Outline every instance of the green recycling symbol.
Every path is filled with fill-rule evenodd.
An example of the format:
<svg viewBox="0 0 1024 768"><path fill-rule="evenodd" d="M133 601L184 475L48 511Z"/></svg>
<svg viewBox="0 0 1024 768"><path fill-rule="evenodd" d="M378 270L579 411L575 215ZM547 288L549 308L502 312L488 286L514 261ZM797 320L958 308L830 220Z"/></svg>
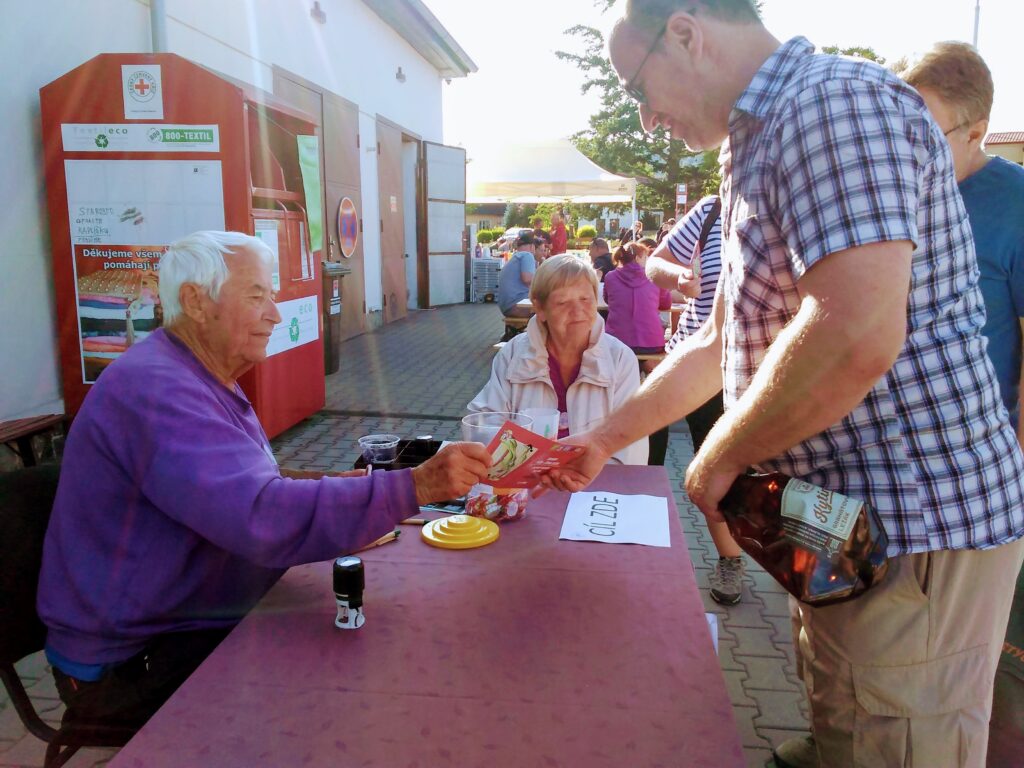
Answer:
<svg viewBox="0 0 1024 768"><path fill-rule="evenodd" d="M292 342L295 343L299 341L300 333L299 322L297 318L292 318L289 328L289 335Z"/></svg>
<svg viewBox="0 0 1024 768"><path fill-rule="evenodd" d="M108 139L106 135L101 133L96 136L95 140L95 144L100 148L106 148L109 143Z"/></svg>

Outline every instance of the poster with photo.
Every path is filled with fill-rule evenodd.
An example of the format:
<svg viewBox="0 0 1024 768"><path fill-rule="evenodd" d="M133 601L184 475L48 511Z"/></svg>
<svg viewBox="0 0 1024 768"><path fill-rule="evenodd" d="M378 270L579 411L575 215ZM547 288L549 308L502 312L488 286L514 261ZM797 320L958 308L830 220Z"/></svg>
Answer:
<svg viewBox="0 0 1024 768"><path fill-rule="evenodd" d="M170 243L196 230L225 228L221 161L129 160L65 160L83 383L94 383L103 370L130 346L142 340L160 325L158 282L159 260Z"/></svg>

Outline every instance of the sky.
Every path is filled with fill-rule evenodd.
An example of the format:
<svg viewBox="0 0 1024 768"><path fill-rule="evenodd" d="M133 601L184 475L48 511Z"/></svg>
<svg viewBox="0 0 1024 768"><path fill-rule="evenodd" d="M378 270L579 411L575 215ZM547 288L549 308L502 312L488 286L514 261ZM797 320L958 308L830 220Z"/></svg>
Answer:
<svg viewBox="0 0 1024 768"><path fill-rule="evenodd" d="M600 14L591 0L441 0L424 1L479 67L478 72L444 86L444 142L465 147L471 157L511 142L535 142L564 138L587 127L588 116L598 109L597 98L581 96L582 73L571 64L556 59L555 50L581 50L580 44L563 32L575 24L594 26L607 32L621 13L622 2L607 14ZM767 27L780 41L801 34L817 45L869 46L890 60L922 54L936 41L973 39L975 0L764 0L764 16ZM979 50L993 71L996 93L991 126L992 131L1024 130L1024 0L981 0Z"/></svg>

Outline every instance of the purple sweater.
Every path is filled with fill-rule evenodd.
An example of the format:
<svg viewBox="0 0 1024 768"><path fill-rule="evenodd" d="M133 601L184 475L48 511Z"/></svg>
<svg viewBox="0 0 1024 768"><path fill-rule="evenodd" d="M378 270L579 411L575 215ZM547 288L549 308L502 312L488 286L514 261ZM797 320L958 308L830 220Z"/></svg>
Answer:
<svg viewBox="0 0 1024 768"><path fill-rule="evenodd" d="M609 309L605 330L631 348L664 348L664 331L658 311L671 309L671 292L659 289L648 279L642 266L634 262L613 270L604 279L604 297Z"/></svg>
<svg viewBox="0 0 1024 768"><path fill-rule="evenodd" d="M282 479L265 434L243 392L222 386L179 340L160 329L112 363L89 393L68 435L57 495L46 537L37 608L48 629L47 648L76 663L91 665L123 661L138 653L152 636L177 631L228 626L239 620L288 567L348 553L390 531L395 523L418 512L411 471L378 472L368 478L305 480ZM331 601L331 585L324 583L324 600Z"/></svg>

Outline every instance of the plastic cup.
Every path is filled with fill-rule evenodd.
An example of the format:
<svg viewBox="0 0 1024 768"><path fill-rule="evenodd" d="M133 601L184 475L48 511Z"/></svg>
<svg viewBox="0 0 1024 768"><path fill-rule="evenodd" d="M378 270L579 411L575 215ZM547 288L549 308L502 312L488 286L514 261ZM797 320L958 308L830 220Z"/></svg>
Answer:
<svg viewBox="0 0 1024 768"><path fill-rule="evenodd" d="M559 409L547 408L526 408L521 413L533 420L532 431L539 435L552 440L557 439L559 427L560 415Z"/></svg>
<svg viewBox="0 0 1024 768"><path fill-rule="evenodd" d="M518 520L524 516L530 493L523 489L497 489L485 484L477 484L467 493L466 514L496 521ZM489 445L505 422L510 421L526 429L533 429L533 419L524 413L517 414L509 412L481 412L466 416L462 421L462 432L464 440Z"/></svg>
<svg viewBox="0 0 1024 768"><path fill-rule="evenodd" d="M477 442L487 446L497 434L499 429L506 421L510 421L526 429L533 429L533 419L523 414L517 414L509 412L482 412L468 415L462 419L462 431L463 439L469 442Z"/></svg>
<svg viewBox="0 0 1024 768"><path fill-rule="evenodd" d="M389 464L395 461L397 453L397 447L400 439L398 435L388 434L376 434L360 437L358 441L364 460L370 464Z"/></svg>

